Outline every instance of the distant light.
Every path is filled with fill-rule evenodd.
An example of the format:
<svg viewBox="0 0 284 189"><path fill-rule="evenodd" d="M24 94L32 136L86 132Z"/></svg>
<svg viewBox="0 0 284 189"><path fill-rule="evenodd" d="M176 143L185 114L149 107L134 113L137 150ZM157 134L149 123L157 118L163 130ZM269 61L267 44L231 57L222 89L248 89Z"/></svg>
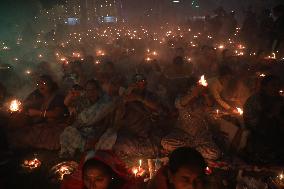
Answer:
<svg viewBox="0 0 284 189"><path fill-rule="evenodd" d="M180 3L180 0L174 0L171 2L176 3Z"/></svg>

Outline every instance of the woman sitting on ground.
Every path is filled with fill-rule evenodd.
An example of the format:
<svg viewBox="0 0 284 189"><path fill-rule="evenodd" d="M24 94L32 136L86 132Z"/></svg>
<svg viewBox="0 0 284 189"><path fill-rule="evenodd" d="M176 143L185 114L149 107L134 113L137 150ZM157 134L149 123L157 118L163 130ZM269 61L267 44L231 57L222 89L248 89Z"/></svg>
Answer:
<svg viewBox="0 0 284 189"><path fill-rule="evenodd" d="M161 143L164 149L168 152L170 152L179 147L185 147L183 146L191 147L197 150L208 160L215 160L219 158L221 153L219 148L215 143L212 136L211 129L209 128L209 124L207 120L204 112L206 112L207 104L210 104L210 101L206 94L206 88L197 84L197 81L193 81L193 86L189 88L188 92L176 99L175 105L179 113L178 121L176 127L172 129L170 133L161 140Z"/></svg>
<svg viewBox="0 0 284 189"><path fill-rule="evenodd" d="M60 120L61 120L61 122L64 117L64 113L66 113L66 108L63 102L64 99L63 96L58 94L58 86L49 75L44 75L39 78L39 79L36 85L37 85L37 89L30 94L24 102L25 110L27 114L31 119L34 123L48 122L52 122Z"/></svg>
<svg viewBox="0 0 284 189"><path fill-rule="evenodd" d="M61 148L60 155L62 157L70 156L74 156L77 151L83 152L87 146L89 140L97 141L108 127L108 124L102 123L109 114L112 113L115 107L111 98L103 92L100 85L98 81L93 79L88 81L85 88L84 95L75 98L69 102L65 98L65 102L69 107L74 107L75 111L75 118L73 123L64 130L60 137ZM73 101L74 103L70 102Z"/></svg>
<svg viewBox="0 0 284 189"><path fill-rule="evenodd" d="M57 85L50 76L46 75L40 77L39 81L37 83L37 89L29 95L27 99L24 102L24 113L28 116L27 123L21 122L18 128L9 133L10 143L15 147L29 147L46 149L51 150L59 149L59 135L63 130L65 126L64 121L65 121L64 116L66 109L63 102L63 97L57 93L57 89L58 89Z"/></svg>

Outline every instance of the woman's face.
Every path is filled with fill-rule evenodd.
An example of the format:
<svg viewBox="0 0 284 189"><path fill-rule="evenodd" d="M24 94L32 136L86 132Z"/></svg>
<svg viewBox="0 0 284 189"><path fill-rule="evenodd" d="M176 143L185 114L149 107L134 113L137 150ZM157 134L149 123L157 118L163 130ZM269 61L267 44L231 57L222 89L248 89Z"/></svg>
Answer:
<svg viewBox="0 0 284 189"><path fill-rule="evenodd" d="M173 185L175 189L196 189L199 184L198 179L199 174L194 172L189 168L185 167L181 167L175 174L170 174L170 181Z"/></svg>
<svg viewBox="0 0 284 189"><path fill-rule="evenodd" d="M91 169L87 169L84 173L83 178L84 184L87 189L107 189L109 187L111 180L110 176L107 175L100 170L98 169L93 168Z"/></svg>
<svg viewBox="0 0 284 189"><path fill-rule="evenodd" d="M85 94L87 98L93 101L96 101L99 96L99 93L96 87L97 86L95 86L91 84L87 84L86 89L85 88L86 92Z"/></svg>
<svg viewBox="0 0 284 189"><path fill-rule="evenodd" d="M50 90L46 81L44 81L40 80L37 84L37 87L41 94L45 94L50 92Z"/></svg>

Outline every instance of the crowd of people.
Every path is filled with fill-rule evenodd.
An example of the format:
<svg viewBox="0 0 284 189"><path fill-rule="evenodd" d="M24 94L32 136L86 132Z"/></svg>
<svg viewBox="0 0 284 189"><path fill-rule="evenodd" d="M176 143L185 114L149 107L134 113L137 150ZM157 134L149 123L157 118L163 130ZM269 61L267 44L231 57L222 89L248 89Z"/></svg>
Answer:
<svg viewBox="0 0 284 189"><path fill-rule="evenodd" d="M243 25L239 28L233 12L229 13L220 8L214 17L205 17L202 37L196 42L186 43L186 36L168 38L163 47L159 47L159 57L155 56L158 52L147 49L147 57L141 56L129 50L124 51L121 43L113 45L107 56L98 60L103 53L95 56L82 53L77 57L71 57L62 61L60 69L53 69L53 65L58 63L42 62L34 69L29 81L13 80L20 83L33 89L28 96L21 100L18 111L10 112L8 103L18 97L11 92L4 78L0 84L0 108L1 152L22 148L57 150L59 158L73 158L90 150L96 151L95 156L89 157L82 161L80 176L83 180L68 181L63 187L69 188L68 183L79 188L93 189L122 188L134 187L135 183L128 182L127 171L116 167L115 163L120 164L114 157L127 161L137 159L155 159L170 155L169 164L159 170L155 178L149 182L149 189L171 189L200 188L199 178L203 175L207 163L234 156L242 157L246 162L262 164L284 164L284 151L281 147L283 143L284 129L283 72L282 51L284 31L284 8L280 5L273 9L274 21L270 16L269 10L265 10L259 18L249 9ZM244 45L237 45L237 50L226 46L222 40L230 38L229 43L235 38L235 32L239 32L239 36ZM231 127L238 131L231 138ZM146 45L138 48L137 52L143 52ZM243 139L244 132L249 132L247 137ZM101 150L111 150L111 153ZM210 40L212 35L215 40ZM214 45L218 40L218 46Z"/></svg>

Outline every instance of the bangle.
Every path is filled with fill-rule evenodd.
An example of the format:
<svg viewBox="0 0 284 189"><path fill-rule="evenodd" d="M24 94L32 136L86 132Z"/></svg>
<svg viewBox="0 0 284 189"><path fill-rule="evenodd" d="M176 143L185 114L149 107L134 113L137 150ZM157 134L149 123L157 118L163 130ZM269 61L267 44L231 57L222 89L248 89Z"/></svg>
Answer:
<svg viewBox="0 0 284 189"><path fill-rule="evenodd" d="M43 116L45 119L47 111L45 109Z"/></svg>

